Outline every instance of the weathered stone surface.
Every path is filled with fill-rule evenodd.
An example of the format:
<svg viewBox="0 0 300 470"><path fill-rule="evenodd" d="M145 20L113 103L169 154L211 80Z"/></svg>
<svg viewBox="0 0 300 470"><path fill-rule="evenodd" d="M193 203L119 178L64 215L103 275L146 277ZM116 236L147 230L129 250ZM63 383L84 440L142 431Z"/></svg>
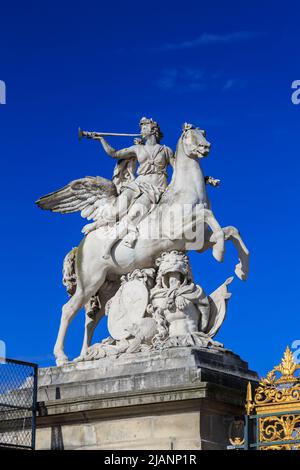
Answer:
<svg viewBox="0 0 300 470"><path fill-rule="evenodd" d="M205 131L191 124L184 123L175 153L168 147L159 143L163 136L156 121L143 117L140 122L141 138L131 146L118 150L114 149L99 133L81 133L101 142L103 148L108 155L118 160L111 180L99 176L82 178L72 181L61 189L50 193L37 201L38 207L55 212L66 213L80 212L83 217L95 221L82 229L85 236L78 247L72 250L64 259L63 282L72 298L64 305L58 334L54 350L57 365L64 365L69 361L64 351L65 337L71 321L84 304L86 311L85 333L80 355L76 360L91 360L126 352L143 351L145 347L162 345L169 347L190 345L198 347L221 346L212 340L224 321L227 301L230 295L226 288L233 278L229 278L210 296L206 296L202 288L193 284L189 271L182 272L177 256L185 256L187 251L202 253L211 248L215 260L222 262L225 252L225 241L232 241L238 252L239 262L234 269L236 274L242 281L247 278L249 253L237 229L233 226L221 227L213 212L206 188L206 184L218 185L219 181L203 174L201 159L208 156L211 144L207 141ZM143 270L157 270L159 259L165 266L160 265L155 288L154 303L147 304L147 293L141 284L134 282L135 286L120 287L123 278L139 270L142 278ZM108 328L112 337L90 350L93 334L108 305ZM153 325L145 327L144 314L158 322L156 334L151 337ZM169 164L175 170L168 186L167 171ZM161 273L163 277L161 285L157 282ZM111 339L115 340L117 344L110 344Z"/></svg>
<svg viewBox="0 0 300 470"><path fill-rule="evenodd" d="M243 406L247 381L257 381L257 375L248 369L247 364L233 353L207 349L175 348L156 353L138 353L116 359L106 358L97 361L82 363L74 363L64 366L41 369L39 377L39 408L37 442L37 448L93 449L177 449L224 448L227 444L228 428L230 420L235 416L244 412Z"/></svg>
<svg viewBox="0 0 300 470"><path fill-rule="evenodd" d="M144 316L148 302L148 291L145 285L137 280L133 279L121 286L117 293L112 299L109 307L108 324L108 329L111 337L118 340L125 339L130 336L130 332L128 330L128 325L132 325L134 323L138 324Z"/></svg>
<svg viewBox="0 0 300 470"><path fill-rule="evenodd" d="M173 450L201 450L200 440L194 439L177 439L172 442L173 444Z"/></svg>
<svg viewBox="0 0 300 470"><path fill-rule="evenodd" d="M51 428L39 428L36 434L36 448L40 450L46 450L51 448Z"/></svg>
<svg viewBox="0 0 300 470"><path fill-rule="evenodd" d="M87 448L130 449L216 448L223 448L227 442L228 423L233 416L240 414L247 382L257 380L256 374L248 370L247 364L214 339L225 318L230 293L227 288L234 278L229 278L210 295L206 294L201 286L194 283L187 251L202 253L211 248L214 259L223 261L226 241L231 241L237 249L239 259L234 271L241 280L247 279L249 253L237 229L233 226L221 227L212 210L206 188L207 183L217 185L219 181L202 173L201 160L209 154L210 148L205 131L185 122L174 154L170 148L160 144L163 135L157 122L144 117L140 122L141 137L131 146L116 151L99 133L80 132L80 136L87 136L100 141L106 153L118 161L111 180L99 176L79 179L37 200L39 207L55 212L65 213L80 212L82 216L95 222L83 228L84 238L65 258L63 268L63 282L71 299L64 305L54 352L58 367L40 369L39 387L38 448L83 449ZM80 354L71 364L64 350L65 337L71 321L84 304L86 313L85 332ZM93 333L104 313L108 316L109 337L92 344ZM175 170L168 186L167 171L169 164Z"/></svg>

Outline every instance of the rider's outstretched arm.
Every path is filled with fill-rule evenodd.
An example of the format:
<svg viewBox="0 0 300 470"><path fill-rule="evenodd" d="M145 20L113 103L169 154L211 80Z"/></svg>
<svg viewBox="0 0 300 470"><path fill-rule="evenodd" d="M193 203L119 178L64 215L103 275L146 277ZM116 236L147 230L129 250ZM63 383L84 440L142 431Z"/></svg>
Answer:
<svg viewBox="0 0 300 470"><path fill-rule="evenodd" d="M136 156L136 146L134 145L130 147L119 150L115 150L103 137L98 137L97 140L99 140L101 143L106 153L113 158L122 159L129 159Z"/></svg>

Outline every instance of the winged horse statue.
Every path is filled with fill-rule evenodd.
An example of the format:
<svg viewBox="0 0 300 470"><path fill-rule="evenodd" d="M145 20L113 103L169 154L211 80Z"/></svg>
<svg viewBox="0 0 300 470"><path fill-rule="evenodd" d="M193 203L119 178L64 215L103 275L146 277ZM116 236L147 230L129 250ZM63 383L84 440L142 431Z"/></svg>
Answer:
<svg viewBox="0 0 300 470"><path fill-rule="evenodd" d="M190 238L185 235L192 227L200 227L204 234L193 242L192 249L200 253L212 248L213 257L220 263L224 258L225 241L231 240L237 249L239 261L235 268L236 276L242 280L247 279L249 253L239 233L238 229L232 226L221 227L213 214L206 189L206 182L201 166L201 159L209 154L210 146L204 131L190 124L184 124L182 133L178 141L175 154L172 180L153 209L138 223L138 236L134 246L128 246L122 236L110 245L110 256L106 256L105 252L109 235L107 224L98 224L104 208L114 203L118 197L117 187L113 182L102 177L87 177L73 181L63 188L39 199L36 204L41 208L55 212L68 213L80 211L82 216L90 220L94 220L97 224L95 230L87 231L78 248L73 254L75 270L76 289L68 301L63 307L59 331L54 349L57 365L61 365L69 361L64 351L64 344L66 333L71 321L83 306L97 293L102 302L97 315L86 315L85 333L81 357L90 345L94 330L100 319L104 314L105 305L109 298L106 293L107 283L112 282L134 269L151 268L161 253L172 250L187 251L189 248ZM172 236L163 231L159 237L145 237L141 235L147 231L151 217L151 224L157 224L159 220L167 220L174 207L180 207L190 207L189 217L175 220L176 231Z"/></svg>

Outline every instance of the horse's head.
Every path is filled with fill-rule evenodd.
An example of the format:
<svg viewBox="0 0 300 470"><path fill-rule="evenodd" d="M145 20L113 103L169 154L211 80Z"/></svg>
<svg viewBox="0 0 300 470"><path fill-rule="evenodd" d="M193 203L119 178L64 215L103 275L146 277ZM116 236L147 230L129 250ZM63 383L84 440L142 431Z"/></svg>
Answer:
<svg viewBox="0 0 300 470"><path fill-rule="evenodd" d="M199 128L192 125L193 124L184 123L183 128L183 133L181 137L182 142L185 153L190 157L204 158L209 154L211 145L206 139L206 135L205 131Z"/></svg>

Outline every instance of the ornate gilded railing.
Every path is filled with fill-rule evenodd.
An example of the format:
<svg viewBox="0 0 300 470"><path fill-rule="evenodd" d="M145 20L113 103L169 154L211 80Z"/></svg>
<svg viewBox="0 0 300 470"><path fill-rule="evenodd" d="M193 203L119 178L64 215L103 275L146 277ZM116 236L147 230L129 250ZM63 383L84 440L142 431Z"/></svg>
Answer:
<svg viewBox="0 0 300 470"><path fill-rule="evenodd" d="M232 434L230 441L232 445L230 448L250 450L248 449L269 450L300 450L300 381L299 372L300 366L295 361L291 350L287 347L281 363L268 373L266 377L261 379L258 386L253 393L251 384L248 382L246 402L246 415L244 418L244 431L242 436L240 431L234 435L234 423L229 432ZM237 430L240 421L235 426Z"/></svg>

